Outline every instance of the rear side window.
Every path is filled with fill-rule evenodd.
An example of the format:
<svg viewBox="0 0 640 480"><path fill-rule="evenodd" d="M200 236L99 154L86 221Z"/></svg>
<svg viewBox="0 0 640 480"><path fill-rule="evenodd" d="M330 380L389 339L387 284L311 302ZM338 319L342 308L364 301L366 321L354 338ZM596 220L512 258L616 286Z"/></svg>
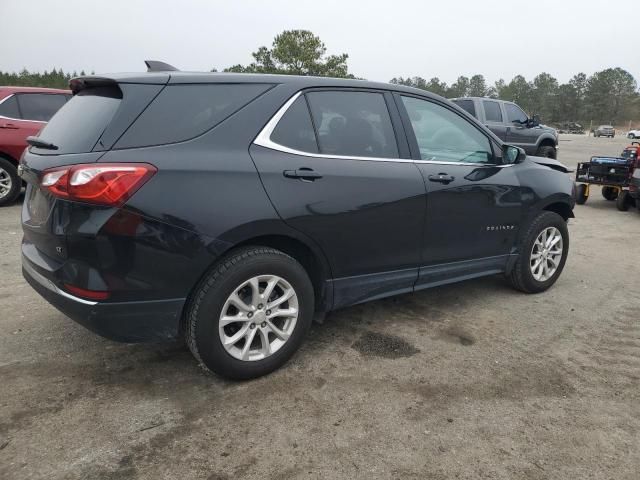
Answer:
<svg viewBox="0 0 640 480"><path fill-rule="evenodd" d="M45 122L50 120L53 115L67 102L67 96L60 94L51 94L30 93L17 95L22 118L26 120L41 121Z"/></svg>
<svg viewBox="0 0 640 480"><path fill-rule="evenodd" d="M19 119L20 117L16 96L13 95L0 104L0 116L15 119Z"/></svg>
<svg viewBox="0 0 640 480"><path fill-rule="evenodd" d="M321 154L349 156L398 158L398 151L395 136L387 107L383 95L379 93L367 92L326 91L308 93L307 97L318 136L318 143Z"/></svg>
<svg viewBox="0 0 640 480"><path fill-rule="evenodd" d="M218 124L268 89L271 85L259 84L189 84L167 86L147 108L116 144L114 148L127 148L175 143L191 139L200 135Z"/></svg>
<svg viewBox="0 0 640 480"><path fill-rule="evenodd" d="M57 154L90 152L113 117L121 102L122 94L119 88L114 86L83 89L64 105L44 128L39 135L42 139L52 143L57 146L58 150L45 150L32 147L32 150L40 154Z"/></svg>
<svg viewBox="0 0 640 480"><path fill-rule="evenodd" d="M511 123L515 122L522 123L526 123L528 117L522 109L515 104L505 103L505 108L508 119Z"/></svg>
<svg viewBox="0 0 640 480"><path fill-rule="evenodd" d="M477 118L476 113L476 112L473 100L467 99L463 99L465 100L453 100L453 102L473 116Z"/></svg>
<svg viewBox="0 0 640 480"><path fill-rule="evenodd" d="M300 96L290 107L282 117L273 131L270 138L272 141L286 147L305 152L314 153L318 153L318 148L316 138L307 104L304 96Z"/></svg>
<svg viewBox="0 0 640 480"><path fill-rule="evenodd" d="M486 121L498 123L502 123L503 121L502 115L499 103L494 101L483 101L484 108L485 112Z"/></svg>

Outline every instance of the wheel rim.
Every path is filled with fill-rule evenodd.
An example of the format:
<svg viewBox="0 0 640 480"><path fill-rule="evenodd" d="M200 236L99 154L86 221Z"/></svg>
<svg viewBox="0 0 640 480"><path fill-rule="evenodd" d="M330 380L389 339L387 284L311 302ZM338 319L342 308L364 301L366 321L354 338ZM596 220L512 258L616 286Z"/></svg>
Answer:
<svg viewBox="0 0 640 480"><path fill-rule="evenodd" d="M12 181L11 177L7 171L1 168L0 169L0 200L8 195L12 188Z"/></svg>
<svg viewBox="0 0 640 480"><path fill-rule="evenodd" d="M294 331L298 317L298 300L296 292L290 284L282 278L274 275L259 275L248 280L235 288L224 304L219 319L219 333L222 344L227 352L236 359L246 361L255 361L264 359L272 355L284 346Z"/></svg>
<svg viewBox="0 0 640 480"><path fill-rule="evenodd" d="M534 242L530 256L530 269L535 280L542 282L549 280L556 272L562 259L563 249L563 240L560 231L555 227L547 227L538 236Z"/></svg>

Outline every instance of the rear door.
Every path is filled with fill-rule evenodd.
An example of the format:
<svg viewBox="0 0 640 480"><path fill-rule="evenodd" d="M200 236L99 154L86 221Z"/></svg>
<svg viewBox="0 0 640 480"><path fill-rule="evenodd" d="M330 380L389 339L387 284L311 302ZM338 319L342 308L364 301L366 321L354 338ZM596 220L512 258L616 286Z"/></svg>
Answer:
<svg viewBox="0 0 640 480"><path fill-rule="evenodd" d="M283 220L315 241L328 257L334 279L334 307L366 300L390 292L411 291L417 277L425 212L425 186L419 171L410 158L406 138L396 135L402 126L391 95L379 91L323 89L304 92L294 96L272 120L254 142L251 152L267 192Z"/></svg>
<svg viewBox="0 0 640 480"><path fill-rule="evenodd" d="M510 129L510 127L504 123L506 123L500 102L492 100L480 100L484 113L484 122L487 127L502 140L506 142Z"/></svg>
<svg viewBox="0 0 640 480"><path fill-rule="evenodd" d="M401 109L412 153L427 185L427 208L419 286L503 269L513 246L522 209L522 196L519 182L513 168L500 164L496 154L498 145L483 131L448 105L420 97L397 95L397 102Z"/></svg>

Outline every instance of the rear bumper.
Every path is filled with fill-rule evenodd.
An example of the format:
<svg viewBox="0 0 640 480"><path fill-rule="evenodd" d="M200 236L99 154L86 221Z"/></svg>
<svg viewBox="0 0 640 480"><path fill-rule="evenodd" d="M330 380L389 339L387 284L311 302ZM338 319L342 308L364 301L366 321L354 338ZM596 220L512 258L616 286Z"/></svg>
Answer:
<svg viewBox="0 0 640 480"><path fill-rule="evenodd" d="M37 292L51 304L68 317L97 334L112 340L124 342L140 342L167 340L179 336L180 319L185 300L184 298L176 299L115 303L90 301L73 296L61 289L55 282L51 280L23 255L22 260L24 278Z"/></svg>

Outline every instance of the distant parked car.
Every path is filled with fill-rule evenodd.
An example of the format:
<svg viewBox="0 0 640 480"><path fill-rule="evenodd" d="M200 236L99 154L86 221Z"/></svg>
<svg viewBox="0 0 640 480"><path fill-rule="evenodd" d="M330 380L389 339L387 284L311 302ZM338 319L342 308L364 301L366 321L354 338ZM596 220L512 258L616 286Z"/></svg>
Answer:
<svg viewBox="0 0 640 480"><path fill-rule="evenodd" d="M594 132L594 137L599 137L604 136L614 138L615 136L615 130L613 126L609 125L600 125L600 126L596 128L593 132Z"/></svg>
<svg viewBox="0 0 640 480"><path fill-rule="evenodd" d="M558 137L555 129L540 124L538 119L535 115L531 118L516 104L511 102L481 97L452 98L453 102L465 110L481 122L502 140L512 145L522 148L529 155L557 159Z"/></svg>
<svg viewBox="0 0 640 480"><path fill-rule="evenodd" d="M48 121L71 97L71 92L66 90L23 87L0 87L0 207L10 204L17 198L21 191L22 183L17 174L17 166L21 155L27 145L26 137L36 135Z"/></svg>
<svg viewBox="0 0 640 480"><path fill-rule="evenodd" d="M636 129L634 130L630 130L627 134L627 138L634 139L640 138L640 129Z"/></svg>

